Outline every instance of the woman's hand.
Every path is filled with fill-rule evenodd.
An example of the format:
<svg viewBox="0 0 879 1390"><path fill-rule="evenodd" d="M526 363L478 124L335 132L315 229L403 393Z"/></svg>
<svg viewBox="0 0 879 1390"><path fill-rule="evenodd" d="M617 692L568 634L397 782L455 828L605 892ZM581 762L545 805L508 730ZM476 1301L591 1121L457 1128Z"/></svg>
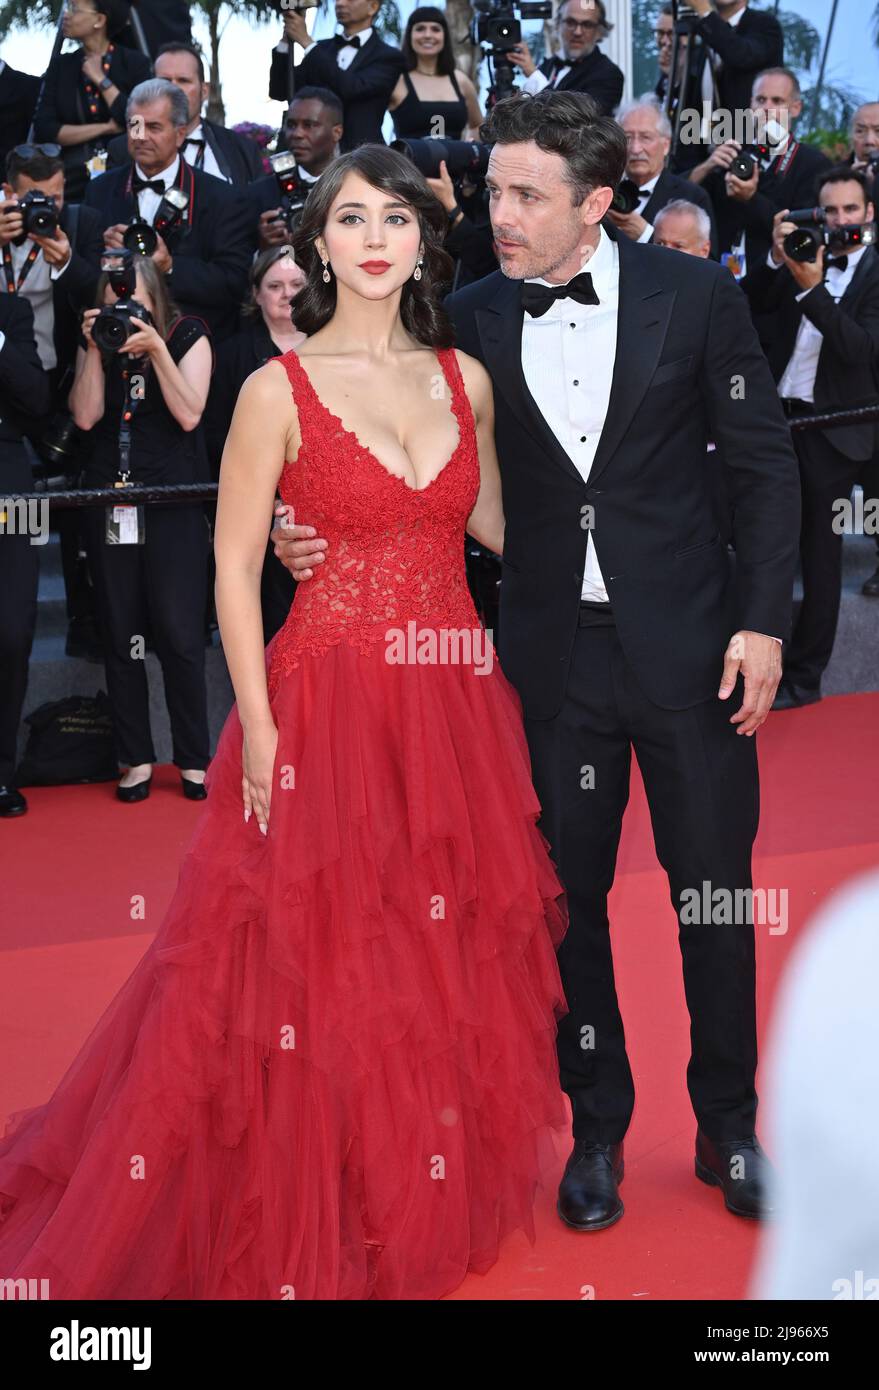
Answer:
<svg viewBox="0 0 879 1390"><path fill-rule="evenodd" d="M165 342L154 326L137 320L131 320L135 326L133 331L122 346L117 351L121 353L127 353L133 356L154 356L165 347Z"/></svg>
<svg viewBox="0 0 879 1390"><path fill-rule="evenodd" d="M278 729L271 720L264 724L244 729L242 753L242 785L245 823L249 820L251 813L255 813L260 831L266 835L269 816L274 768L278 738Z"/></svg>
<svg viewBox="0 0 879 1390"><path fill-rule="evenodd" d="M90 80L93 84L98 84L103 80L104 76L102 61L102 56L97 54L91 54L84 58L82 64L82 71L86 78Z"/></svg>
<svg viewBox="0 0 879 1390"><path fill-rule="evenodd" d="M100 352L98 345L94 342L92 331L94 323L101 311L99 308L94 308L85 311L82 317L82 332L86 342L88 351Z"/></svg>

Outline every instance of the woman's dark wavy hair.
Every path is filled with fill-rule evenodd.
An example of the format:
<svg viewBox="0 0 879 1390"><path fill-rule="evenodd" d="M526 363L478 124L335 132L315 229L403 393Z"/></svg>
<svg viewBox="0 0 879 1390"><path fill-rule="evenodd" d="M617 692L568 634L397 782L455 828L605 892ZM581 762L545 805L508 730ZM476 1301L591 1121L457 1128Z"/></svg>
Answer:
<svg viewBox="0 0 879 1390"><path fill-rule="evenodd" d="M431 347L452 347L455 338L451 322L440 301L441 288L452 282L453 260L442 247L447 225L446 214L420 172L406 156L380 143L367 143L335 158L310 191L292 241L295 258L305 273L307 281L291 301L291 316L297 329L311 336L326 324L335 313L337 290L334 274L327 284L322 278L323 266L314 241L324 233L330 209L348 172L357 172L374 188L411 207L419 219L423 248L422 277L419 282L410 277L401 290L400 315L405 328L420 342Z"/></svg>
<svg viewBox="0 0 879 1390"><path fill-rule="evenodd" d="M415 9L408 19L401 46L401 50L406 70L410 72L416 68L418 60L411 42L412 27L418 22L433 22L441 25L444 35L444 43L437 57L437 74L451 76L456 67L453 46L447 18L442 10L434 6L420 6Z"/></svg>
<svg viewBox="0 0 879 1390"><path fill-rule="evenodd" d="M565 177L571 188L572 206L579 206L596 187L617 188L624 174L627 158L627 143L624 131L612 117L603 115L595 100L584 93L544 88L534 96L518 93L500 100L480 128L480 139L485 142L502 144L534 141L540 149L559 154L565 162Z"/></svg>

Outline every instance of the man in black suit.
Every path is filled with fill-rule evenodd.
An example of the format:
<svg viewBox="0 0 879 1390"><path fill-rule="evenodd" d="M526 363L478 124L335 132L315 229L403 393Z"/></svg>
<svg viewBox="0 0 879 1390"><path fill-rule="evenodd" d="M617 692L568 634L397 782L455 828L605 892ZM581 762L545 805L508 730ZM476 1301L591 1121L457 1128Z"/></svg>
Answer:
<svg viewBox="0 0 879 1390"><path fill-rule="evenodd" d="M715 259L719 250L711 200L701 187L668 170L667 163L671 142L671 124L654 96L645 96L620 108L616 118L626 136L628 153L625 173L627 178L637 186L640 197L638 206L630 213L624 214L610 210L607 215L615 227L635 241L646 242L653 240L655 218L670 201L683 199L695 204L707 214L710 225L710 250Z"/></svg>
<svg viewBox="0 0 879 1390"><path fill-rule="evenodd" d="M85 203L100 212L106 248L120 248L129 223L138 214L153 225L167 190L174 187L186 195L186 207L178 223L164 235L160 235L152 260L167 277L170 293L182 311L202 316L218 341L237 330L238 309L244 297L252 249L251 213L244 190L235 190L183 161L180 152L189 118L187 100L179 87L155 77L135 88L128 106L130 164L91 180Z"/></svg>
<svg viewBox="0 0 879 1390"><path fill-rule="evenodd" d="M555 15L555 25L561 52L546 59L537 67L534 63L527 44L523 41L507 54L510 63L520 68L526 78L521 90L532 95L545 88L583 92L595 100L604 114L611 114L621 101L624 85L624 74L597 46L601 38L606 37L614 26L607 20L604 0L563 0Z"/></svg>
<svg viewBox="0 0 879 1390"><path fill-rule="evenodd" d="M0 294L0 818L19 816L27 811L27 800L14 785L17 737L27 685L29 660L36 623L40 543L30 529L31 517L6 502L13 494L33 491L32 471L22 436L30 417L45 415L49 400L49 383L37 352L32 308L27 300L14 294Z"/></svg>
<svg viewBox="0 0 879 1390"><path fill-rule="evenodd" d="M240 134L203 117L201 113L210 91L200 52L190 45L171 43L161 47L154 66L155 76L178 86L187 98L189 117L182 149L183 157L191 166L237 187L246 187L265 173L255 142ZM118 168L129 161L127 135L123 134L111 141L108 147L108 168Z"/></svg>
<svg viewBox="0 0 879 1390"><path fill-rule="evenodd" d="M344 31L330 39L316 42L308 32L303 11L287 11L284 19L285 39L273 50L269 92L270 99L287 101L293 96L288 90L287 72L289 43L299 44L306 52L295 71L295 91L304 85L328 87L341 99L344 111L341 152L347 152L366 142L383 143L382 126L391 93L404 68L403 59L399 49L383 42L371 25L380 8L380 0L336 0L335 13Z"/></svg>
<svg viewBox="0 0 879 1390"><path fill-rule="evenodd" d="M751 272L744 286L755 307L774 318L776 335L768 350L769 363L787 414L792 418L875 404L879 393L879 259L871 246L818 248L816 259L799 263L784 252L784 237L795 228L782 211L776 216L773 246L766 264ZM858 423L833 429L794 431L802 491L802 537L803 601L785 662L785 676L775 708L789 708L820 700L820 681L832 653L840 599L843 525L851 491L865 464L879 452L879 424ZM829 171L817 196L829 231L840 226L861 226L874 220L874 206L868 199L864 175L844 164Z"/></svg>
<svg viewBox="0 0 879 1390"><path fill-rule="evenodd" d="M794 209L812 206L817 177L831 167L829 159L817 148L797 141L792 129L802 110L802 98L796 75L787 68L770 68L755 79L750 107L771 132L773 122L778 136L764 162L756 162L749 179L738 178L729 168L743 146L737 139L719 144L707 160L689 173L690 180L702 185L713 201L716 215L721 253L732 257L730 266L737 279L764 262L770 248L774 214L781 208Z"/></svg>
<svg viewBox="0 0 879 1390"><path fill-rule="evenodd" d="M11 148L27 139L38 98L41 84L41 78L20 72L10 67L4 60L0 59L0 168L5 167L6 156Z"/></svg>
<svg viewBox="0 0 879 1390"><path fill-rule="evenodd" d="M522 698L542 823L566 889L571 924L558 956L569 1010L558 1031L561 1081L572 1101L575 1145L560 1188L559 1215L579 1231L600 1230L622 1217L623 1142L635 1100L614 984L607 912L634 748L644 780L658 850L676 903L692 1044L687 1083L697 1120L696 1173L722 1188L727 1208L745 1217L764 1214L766 1159L756 1139L755 941L748 896L759 803L755 733L768 713L781 673L780 646L789 626L799 500L795 457L774 385L739 288L718 264L632 241L601 225L627 158L623 132L582 93L548 91L499 101L487 122L493 143L486 178L500 270L448 298L458 347L485 363L495 387L495 432L506 518L498 650L505 673ZM717 529L707 455L709 438L722 445L732 489L737 571ZM321 550L296 526L272 531L277 552L296 573L310 569ZM705 909L705 888L723 910ZM744 699L730 699L743 676Z"/></svg>
<svg viewBox="0 0 879 1390"><path fill-rule="evenodd" d="M285 116L281 140L297 160L296 171L300 186L299 196L306 194L309 187L316 182L340 152L339 146L343 132L343 111L340 99L329 88L303 87L298 91ZM258 250L291 242L291 228L284 216L283 197L277 176L273 173L256 180L247 190L257 219Z"/></svg>

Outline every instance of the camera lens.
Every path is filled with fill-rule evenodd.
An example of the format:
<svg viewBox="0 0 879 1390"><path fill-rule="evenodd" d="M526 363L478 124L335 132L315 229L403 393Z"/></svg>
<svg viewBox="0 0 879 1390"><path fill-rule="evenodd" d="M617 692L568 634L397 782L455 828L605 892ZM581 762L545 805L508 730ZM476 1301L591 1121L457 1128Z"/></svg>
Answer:
<svg viewBox="0 0 879 1390"><path fill-rule="evenodd" d="M134 223L127 227L123 235L123 244L125 248L134 254L145 256L151 256L157 248L158 243L156 231L148 224Z"/></svg>
<svg viewBox="0 0 879 1390"><path fill-rule="evenodd" d="M799 262L810 262L815 260L817 256L817 241L814 235L808 228L800 227L791 232L784 238L783 245L784 250L790 259Z"/></svg>
<svg viewBox="0 0 879 1390"><path fill-rule="evenodd" d="M116 308L110 308L102 311L94 323L92 330L92 334L94 341L101 351L111 352L118 350L126 341L130 334L130 323L127 315L120 314Z"/></svg>

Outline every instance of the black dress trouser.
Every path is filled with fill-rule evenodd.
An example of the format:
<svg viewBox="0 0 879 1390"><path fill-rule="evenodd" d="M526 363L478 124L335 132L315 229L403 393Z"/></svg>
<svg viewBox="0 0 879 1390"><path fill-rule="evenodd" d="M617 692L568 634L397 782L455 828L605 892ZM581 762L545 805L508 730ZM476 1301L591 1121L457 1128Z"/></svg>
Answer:
<svg viewBox="0 0 879 1390"><path fill-rule="evenodd" d="M105 506L83 508L83 528L96 595L104 648L106 676L120 764L131 765L157 761L150 728L148 684L140 639L150 630L162 671L172 736L173 760L179 768L206 769L210 760L206 686L204 617L207 592L208 526L202 505L152 505L146 508L144 545L113 545L105 543ZM94 479L84 478L84 486L100 485Z"/></svg>
<svg viewBox="0 0 879 1390"><path fill-rule="evenodd" d="M37 606L41 545L32 543L29 534L15 534L12 518L0 528L0 786L12 786L16 762L17 737L26 693L30 658L37 618ZM7 499L15 493L30 493L33 489L32 471L24 446L18 443L4 441L0 446L2 465L0 469L0 497Z"/></svg>
<svg viewBox="0 0 879 1390"><path fill-rule="evenodd" d="M559 1025L558 1048L561 1085L572 1101L574 1137L608 1144L621 1141L630 1123L635 1093L615 987L607 907L629 788L631 752L634 748L645 786L658 858L666 871L676 912L692 1043L686 1083L698 1124L713 1141L737 1140L754 1133L756 1108L755 938L751 912L743 924L686 923L679 912L683 890L709 891L751 889L751 852L760 810L755 738L737 734L728 719L741 704L742 682L726 702L716 698L683 710L660 709L646 698L627 662L613 621L582 608L565 699L559 714L549 721L526 719L534 782L542 807L541 829L548 839L566 892L571 923L558 955L569 1011ZM632 922L631 931L668 930L666 922Z"/></svg>

